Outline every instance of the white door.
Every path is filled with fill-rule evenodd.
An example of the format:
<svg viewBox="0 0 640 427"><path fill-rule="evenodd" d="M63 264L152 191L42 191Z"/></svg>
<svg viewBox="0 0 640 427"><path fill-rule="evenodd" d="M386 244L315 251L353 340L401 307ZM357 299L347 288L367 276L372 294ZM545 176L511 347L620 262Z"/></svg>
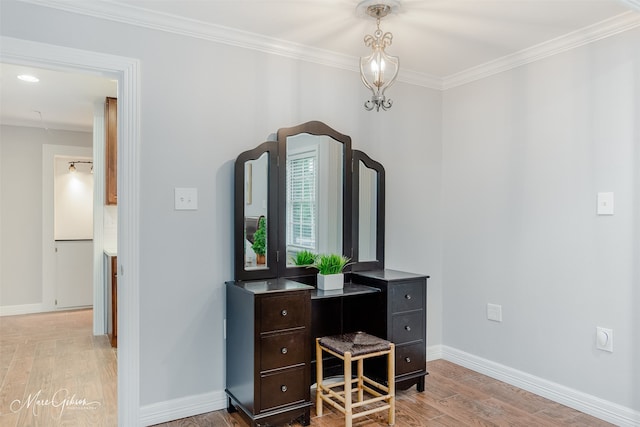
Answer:
<svg viewBox="0 0 640 427"><path fill-rule="evenodd" d="M93 304L93 240L71 240L69 241L56 241L56 307L59 309L64 309L89 306Z"/></svg>

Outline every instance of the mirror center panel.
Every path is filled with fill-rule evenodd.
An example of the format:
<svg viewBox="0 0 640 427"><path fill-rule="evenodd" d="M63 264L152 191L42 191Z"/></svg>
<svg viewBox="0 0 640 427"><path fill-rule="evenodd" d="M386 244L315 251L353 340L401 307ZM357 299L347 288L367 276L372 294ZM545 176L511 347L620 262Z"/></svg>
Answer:
<svg viewBox="0 0 640 427"><path fill-rule="evenodd" d="M325 135L313 135L306 133L286 137L286 194L285 198L286 216L286 266L295 266L298 253L308 251L314 254L342 253L343 243L343 195L344 179L343 175L344 153L343 144Z"/></svg>

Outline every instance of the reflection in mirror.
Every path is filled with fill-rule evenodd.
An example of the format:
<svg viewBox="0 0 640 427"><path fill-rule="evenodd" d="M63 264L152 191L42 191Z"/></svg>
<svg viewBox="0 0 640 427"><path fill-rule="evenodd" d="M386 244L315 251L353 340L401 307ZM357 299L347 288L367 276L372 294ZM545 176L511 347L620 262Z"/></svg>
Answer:
<svg viewBox="0 0 640 427"><path fill-rule="evenodd" d="M314 135L303 133L287 137L286 142L287 149L286 174L286 236L287 266L294 266L297 253L304 250L317 254L322 253L331 253L342 254L343 218L343 171L344 147L342 143L326 135Z"/></svg>
<svg viewBox="0 0 640 427"><path fill-rule="evenodd" d="M266 224L267 220L268 196L268 153L264 152L258 159L246 161L244 168L244 189L245 193L244 208L244 248L245 270L268 269L266 257L267 249L267 231Z"/></svg>
<svg viewBox="0 0 640 427"><path fill-rule="evenodd" d="M359 212L358 261L376 261L377 231L377 171L369 168L360 160L359 165Z"/></svg>

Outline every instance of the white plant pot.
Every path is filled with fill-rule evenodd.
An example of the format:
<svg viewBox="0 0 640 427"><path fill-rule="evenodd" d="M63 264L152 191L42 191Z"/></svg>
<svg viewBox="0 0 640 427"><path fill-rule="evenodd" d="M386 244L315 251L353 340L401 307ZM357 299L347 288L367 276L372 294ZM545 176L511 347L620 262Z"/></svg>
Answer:
<svg viewBox="0 0 640 427"><path fill-rule="evenodd" d="M329 275L317 274L317 288L323 290L329 290L342 289L344 285L344 276L343 272L338 274L333 274Z"/></svg>

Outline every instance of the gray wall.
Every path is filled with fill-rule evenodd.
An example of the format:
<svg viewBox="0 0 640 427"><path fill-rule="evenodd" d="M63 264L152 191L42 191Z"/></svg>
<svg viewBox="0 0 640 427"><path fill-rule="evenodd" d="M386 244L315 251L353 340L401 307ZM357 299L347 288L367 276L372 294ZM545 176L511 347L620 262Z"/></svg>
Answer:
<svg viewBox="0 0 640 427"><path fill-rule="evenodd" d="M224 389L224 343L222 335L224 312L224 281L232 278L232 201L233 161L240 152L255 147L279 128L290 126L317 119L352 137L354 149L361 149L386 166L388 179L387 266L434 275L429 292L436 292L429 304L430 315L439 316L439 255L441 244L434 230L439 230L439 198L441 93L426 88L397 84L390 93L395 102L393 110L383 113L366 112L361 104L369 97L357 73L177 35L82 16L9 0L0 2L0 31L6 36L135 58L141 60L140 317L140 377L142 406ZM198 187L198 211L175 211L173 207L173 187ZM439 344L441 321L434 316L429 326L430 344ZM417 218L429 226L406 231L406 226Z"/></svg>
<svg viewBox="0 0 640 427"><path fill-rule="evenodd" d="M640 28L445 92L443 129L444 163L444 344L607 400L640 411L640 310L639 272L640 248ZM596 325L614 329L614 353L606 353L595 349ZM605 191L615 192L615 216L596 216L596 193ZM486 303L502 304L503 323L486 320Z"/></svg>
<svg viewBox="0 0 640 427"><path fill-rule="evenodd" d="M640 359L638 332L638 275L638 125L639 73L636 30L442 93L401 83L389 90L395 106L385 113L365 113L361 104L368 96L355 73L215 43L5 0L0 3L0 31L7 36L136 58L141 60L140 327L141 405L147 405L224 389L223 282L232 278L232 166L236 155L259 144L278 128L318 119L353 138L353 146L383 163L387 172L387 267L430 274L428 345L444 344L638 410L640 374L631 361ZM198 187L198 211L173 211L173 187ZM594 350L594 331L597 324L615 329L615 353L605 354ZM616 216L594 216L596 191L616 192ZM497 324L486 321L486 302L503 304L504 322Z"/></svg>
<svg viewBox="0 0 640 427"><path fill-rule="evenodd" d="M92 133L49 130L38 128L7 126L0 126L0 290L0 306L12 306L42 303L42 263L43 212L42 165L42 144L88 147L92 146Z"/></svg>

